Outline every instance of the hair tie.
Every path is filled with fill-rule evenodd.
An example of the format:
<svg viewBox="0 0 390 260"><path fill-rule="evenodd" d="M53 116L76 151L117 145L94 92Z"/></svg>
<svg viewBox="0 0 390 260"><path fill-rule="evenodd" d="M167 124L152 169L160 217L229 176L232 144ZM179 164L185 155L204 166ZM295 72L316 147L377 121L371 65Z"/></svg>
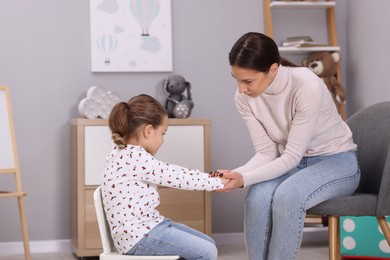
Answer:
<svg viewBox="0 0 390 260"><path fill-rule="evenodd" d="M128 103L126 102L124 102L126 105L127 110L131 111L132 106Z"/></svg>

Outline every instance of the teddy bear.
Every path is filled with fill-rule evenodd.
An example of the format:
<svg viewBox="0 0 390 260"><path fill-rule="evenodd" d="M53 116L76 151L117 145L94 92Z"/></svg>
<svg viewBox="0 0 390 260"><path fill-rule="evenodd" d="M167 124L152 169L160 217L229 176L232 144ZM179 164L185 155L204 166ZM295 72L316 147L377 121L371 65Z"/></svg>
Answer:
<svg viewBox="0 0 390 260"><path fill-rule="evenodd" d="M168 95L165 105L169 118L185 118L189 117L194 106L194 104L191 98L191 84L185 80L183 76L177 74L173 74L164 79L163 84L163 88L164 92ZM187 89L187 97L183 94Z"/></svg>
<svg viewBox="0 0 390 260"><path fill-rule="evenodd" d="M335 104L340 115L345 119L345 114L344 105L346 98L346 91L342 85L336 77L337 65L340 61L340 56L338 52L322 51L320 52L315 52L311 53L308 57L302 60L302 65L308 68L321 78L324 82L332 95Z"/></svg>

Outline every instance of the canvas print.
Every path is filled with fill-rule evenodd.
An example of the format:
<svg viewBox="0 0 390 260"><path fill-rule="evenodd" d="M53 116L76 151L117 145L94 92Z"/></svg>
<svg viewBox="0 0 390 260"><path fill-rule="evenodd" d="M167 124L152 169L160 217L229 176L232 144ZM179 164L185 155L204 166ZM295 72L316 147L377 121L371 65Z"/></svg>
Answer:
<svg viewBox="0 0 390 260"><path fill-rule="evenodd" d="M91 41L91 70L94 72L125 72L172 71L172 48L171 15L171 0L90 0L90 19Z"/></svg>

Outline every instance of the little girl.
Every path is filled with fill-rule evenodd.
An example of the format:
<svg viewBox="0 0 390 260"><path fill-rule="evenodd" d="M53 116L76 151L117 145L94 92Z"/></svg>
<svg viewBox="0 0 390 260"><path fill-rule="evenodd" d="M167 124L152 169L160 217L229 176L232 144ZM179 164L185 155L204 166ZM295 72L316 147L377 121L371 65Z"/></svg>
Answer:
<svg viewBox="0 0 390 260"><path fill-rule="evenodd" d="M215 178L208 174L176 165L162 162L153 157L161 146L168 126L168 118L166 110L158 101L147 95L142 94L132 98L127 102L118 103L112 110L109 119L109 125L115 145L106 158L107 164L105 171L102 189L104 208L116 248L120 253L130 255L178 255L185 259L217 259L217 249L212 238L185 225L176 223L161 215L156 208L160 202L158 190L158 185L179 189L194 190L205 190L209 191L223 188L225 179Z"/></svg>

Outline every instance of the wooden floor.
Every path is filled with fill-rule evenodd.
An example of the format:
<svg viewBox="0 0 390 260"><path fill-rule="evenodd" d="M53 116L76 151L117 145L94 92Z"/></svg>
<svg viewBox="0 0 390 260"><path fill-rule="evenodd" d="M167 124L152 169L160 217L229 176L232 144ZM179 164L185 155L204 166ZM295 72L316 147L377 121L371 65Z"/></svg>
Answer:
<svg viewBox="0 0 390 260"><path fill-rule="evenodd" d="M306 244L302 246L297 256L297 260L328 260L328 246L325 244L320 244ZM244 246L219 246L219 255L218 260L247 260L248 258L246 254Z"/></svg>
<svg viewBox="0 0 390 260"><path fill-rule="evenodd" d="M298 254L297 260L328 260L328 248L326 244L320 243L306 243L302 245L302 246ZM219 253L218 260L246 260L248 259L243 245L239 245L235 246L218 246ZM61 253L56 254L46 254L32 255L32 260L76 260L78 259L75 255L71 254ZM24 260L24 256L10 256L8 257L0 257L0 260ZM87 260L97 260L97 257L89 257L83 259Z"/></svg>

